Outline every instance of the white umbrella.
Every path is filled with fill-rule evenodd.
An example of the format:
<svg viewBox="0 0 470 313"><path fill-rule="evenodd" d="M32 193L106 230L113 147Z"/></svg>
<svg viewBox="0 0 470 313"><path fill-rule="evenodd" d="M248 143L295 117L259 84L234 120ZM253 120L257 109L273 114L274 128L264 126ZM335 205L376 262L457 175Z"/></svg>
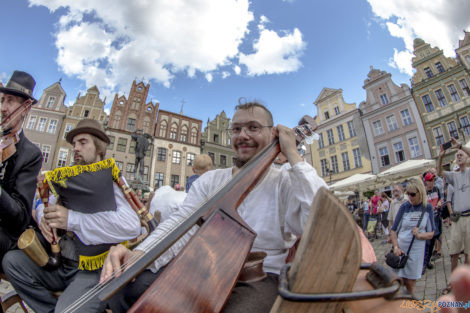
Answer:
<svg viewBox="0 0 470 313"><path fill-rule="evenodd" d="M336 191L353 191L357 192L366 191L373 188L369 188L374 185L376 180L376 175L370 174L356 174L337 182L331 185L329 189Z"/></svg>
<svg viewBox="0 0 470 313"><path fill-rule="evenodd" d="M408 160L388 169L385 171L378 174L377 177L378 182L382 184L387 184L396 182L400 182L404 180L413 176L417 176L422 174L428 168L437 166L435 160L422 159L418 160Z"/></svg>

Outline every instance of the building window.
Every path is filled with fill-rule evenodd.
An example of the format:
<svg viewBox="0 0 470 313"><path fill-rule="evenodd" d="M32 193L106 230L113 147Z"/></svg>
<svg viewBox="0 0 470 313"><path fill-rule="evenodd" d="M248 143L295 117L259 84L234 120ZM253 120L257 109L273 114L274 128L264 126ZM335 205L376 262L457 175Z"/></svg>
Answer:
<svg viewBox="0 0 470 313"><path fill-rule="evenodd" d="M435 111L434 110L434 107L430 98L429 95L425 94L427 95L422 96L422 100L427 113Z"/></svg>
<svg viewBox="0 0 470 313"><path fill-rule="evenodd" d="M114 148L115 137L113 136L108 136L110 140L110 143L107 148L109 150L113 150Z"/></svg>
<svg viewBox="0 0 470 313"><path fill-rule="evenodd" d="M395 130L398 129L398 125L396 119L394 115L389 115L391 116L387 116L386 119L387 125L390 132Z"/></svg>
<svg viewBox="0 0 470 313"><path fill-rule="evenodd" d="M350 170L350 166L348 152L345 152L341 153L341 154L343 166L343 170L345 171Z"/></svg>
<svg viewBox="0 0 470 313"><path fill-rule="evenodd" d="M339 107L336 106L334 107L335 115L339 115L340 113Z"/></svg>
<svg viewBox="0 0 470 313"><path fill-rule="evenodd" d="M37 127L37 131L44 132L47 120L46 118L41 117L39 120L38 126Z"/></svg>
<svg viewBox="0 0 470 313"><path fill-rule="evenodd" d="M213 142L217 144L219 143L219 135L218 134L214 134L213 137Z"/></svg>
<svg viewBox="0 0 470 313"><path fill-rule="evenodd" d="M325 159L321 159L320 161L321 165L322 177L324 177L328 175L329 174L328 171L328 167L327 160Z"/></svg>
<svg viewBox="0 0 470 313"><path fill-rule="evenodd" d="M144 117L143 126L143 133L149 133L150 131L149 132L150 124L150 118L147 116Z"/></svg>
<svg viewBox="0 0 470 313"><path fill-rule="evenodd" d="M132 174L131 173L133 174L135 169L135 164L133 163L127 163L126 170L128 174ZM128 177L132 177L130 176L128 175Z"/></svg>
<svg viewBox="0 0 470 313"><path fill-rule="evenodd" d="M176 184L179 184L179 175L171 175L171 187L173 187L174 188Z"/></svg>
<svg viewBox="0 0 470 313"><path fill-rule="evenodd" d="M27 126L27 129L32 129L30 130L34 129L36 123L37 117L35 116L30 116Z"/></svg>
<svg viewBox="0 0 470 313"><path fill-rule="evenodd" d="M328 131L327 129L327 134L329 145L333 145L334 144L334 140L333 131L334 130L330 129Z"/></svg>
<svg viewBox="0 0 470 313"><path fill-rule="evenodd" d="M88 117L89 115L89 110L85 110L84 113L84 117Z"/></svg>
<svg viewBox="0 0 470 313"><path fill-rule="evenodd" d="M445 98L444 94L441 89L439 89L435 91L435 94L441 107L444 107L448 105L446 98Z"/></svg>
<svg viewBox="0 0 470 313"><path fill-rule="evenodd" d="M131 140L130 142L129 153L134 154L135 154L135 150L136 142L135 140Z"/></svg>
<svg viewBox="0 0 470 313"><path fill-rule="evenodd" d="M389 102L388 98L386 94L382 94L381 96L380 94L380 98L383 105L385 105L389 103Z"/></svg>
<svg viewBox="0 0 470 313"><path fill-rule="evenodd" d="M337 129L339 141L344 141L346 139L345 136L344 132L343 125L339 125L338 127L337 125Z"/></svg>
<svg viewBox="0 0 470 313"><path fill-rule="evenodd" d="M148 182L149 181L149 177L148 172L149 172L149 168L148 166L144 166L143 176L142 178L144 182Z"/></svg>
<svg viewBox="0 0 470 313"><path fill-rule="evenodd" d="M68 149L60 148L59 152L58 159L57 167L62 167L66 166L66 163L68 155Z"/></svg>
<svg viewBox="0 0 470 313"><path fill-rule="evenodd" d="M348 121L348 126L350 137L355 137L357 135L354 127L353 121Z"/></svg>
<svg viewBox="0 0 470 313"><path fill-rule="evenodd" d="M442 132L441 127L437 127L433 129L434 139L435 137L436 145L438 146L442 145L445 141L444 142L444 137Z"/></svg>
<svg viewBox="0 0 470 313"><path fill-rule="evenodd" d="M415 136L416 137L412 137L408 138L409 147L410 149L411 157L414 158L421 156L421 153L417 137Z"/></svg>
<svg viewBox="0 0 470 313"><path fill-rule="evenodd" d="M425 70L424 71L426 75L428 78L432 78L433 76L433 74L432 70L428 67L423 69Z"/></svg>
<svg viewBox="0 0 470 313"><path fill-rule="evenodd" d="M196 144L198 135L198 132L196 128L193 128L191 132L191 144Z"/></svg>
<svg viewBox="0 0 470 313"><path fill-rule="evenodd" d="M118 143L116 151L122 152L126 152L127 144L127 139L125 138L118 138Z"/></svg>
<svg viewBox="0 0 470 313"><path fill-rule="evenodd" d="M132 118L128 118L126 129L129 131L133 132L135 129L136 119Z"/></svg>
<svg viewBox="0 0 470 313"><path fill-rule="evenodd" d="M457 139L459 138L457 129L456 124L454 121L451 121L447 123L447 126L450 136L455 138Z"/></svg>
<svg viewBox="0 0 470 313"><path fill-rule="evenodd" d="M158 188L163 186L164 176L164 174L160 172L156 172L155 177L155 187Z"/></svg>
<svg viewBox="0 0 470 313"><path fill-rule="evenodd" d="M464 92L465 96L470 96L470 89L465 79L463 79L459 81L461 87Z"/></svg>
<svg viewBox="0 0 470 313"><path fill-rule="evenodd" d="M157 160L160 161L166 161L166 148L163 148L159 147L157 151Z"/></svg>
<svg viewBox="0 0 470 313"><path fill-rule="evenodd" d="M215 157L214 153L210 152L208 152L208 154L212 161L212 164L215 164Z"/></svg>
<svg viewBox="0 0 470 313"><path fill-rule="evenodd" d="M454 102L458 102L460 99L460 98L456 89L454 85L455 84L451 84L447 86L447 87L452 99Z"/></svg>
<svg viewBox="0 0 470 313"><path fill-rule="evenodd" d="M373 122L374 135L377 136L384 134L384 131L380 120L378 120Z"/></svg>
<svg viewBox="0 0 470 313"><path fill-rule="evenodd" d="M42 148L43 163L47 163L48 161L49 156L51 148L51 146L49 145L43 145Z"/></svg>
<svg viewBox="0 0 470 313"><path fill-rule="evenodd" d="M181 162L181 152L179 151L173 151L172 154L172 163L175 164L180 164Z"/></svg>
<svg viewBox="0 0 470 313"><path fill-rule="evenodd" d="M160 137L164 138L166 137L166 133L167 125L166 121L162 121L160 125Z"/></svg>
<svg viewBox="0 0 470 313"><path fill-rule="evenodd" d="M469 120L467 116L465 116L460 118L460 126L463 132L466 136L470 136L470 124Z"/></svg>
<svg viewBox="0 0 470 313"><path fill-rule="evenodd" d="M324 148L324 146L323 133L319 133L319 137L318 144L320 149Z"/></svg>
<svg viewBox="0 0 470 313"><path fill-rule="evenodd" d="M123 168L123 162L119 161L114 162L116 163L116 165L121 172L122 172Z"/></svg>
<svg viewBox="0 0 470 313"><path fill-rule="evenodd" d="M226 156L224 155L220 155L220 165L225 166L227 165Z"/></svg>
<svg viewBox="0 0 470 313"><path fill-rule="evenodd" d="M69 124L67 123L64 131L64 135L63 138L65 139L68 133L69 132L73 129L74 125L73 124Z"/></svg>
<svg viewBox="0 0 470 313"><path fill-rule="evenodd" d="M49 125L47 132L53 134L55 133L57 126L58 121L56 120L50 120Z"/></svg>
<svg viewBox="0 0 470 313"><path fill-rule="evenodd" d="M333 173L337 173L339 172L338 168L338 164L337 157L336 155L330 157L331 161L331 172Z"/></svg>
<svg viewBox="0 0 470 313"><path fill-rule="evenodd" d="M46 108L50 108L52 107L54 103L56 98L54 96L50 96L46 105Z"/></svg>
<svg viewBox="0 0 470 313"><path fill-rule="evenodd" d="M329 118L329 112L327 111L325 111L324 114L325 119L328 120Z"/></svg>
<svg viewBox="0 0 470 313"><path fill-rule="evenodd" d="M388 149L386 146L384 147L379 148L379 153L382 167L390 165L390 161Z"/></svg>
<svg viewBox="0 0 470 313"><path fill-rule="evenodd" d="M176 140L177 136L177 128L176 124L172 124L170 130L170 139L175 140Z"/></svg>
<svg viewBox="0 0 470 313"><path fill-rule="evenodd" d="M183 126L181 132L180 137L180 141L183 142L187 142L187 140L188 130L186 126Z"/></svg>
<svg viewBox="0 0 470 313"><path fill-rule="evenodd" d="M403 145L401 141L393 144L393 148L394 150L395 156L397 163L399 163L405 161L405 156L403 148Z"/></svg>
<svg viewBox="0 0 470 313"><path fill-rule="evenodd" d="M435 64L437 69L439 73L443 73L445 71L443 65L439 62L438 62Z"/></svg>
<svg viewBox="0 0 470 313"><path fill-rule="evenodd" d="M355 167L357 168L362 167L362 162L360 150L359 148L355 148L354 150L353 148L353 152Z"/></svg>
<svg viewBox="0 0 470 313"><path fill-rule="evenodd" d="M405 126L409 125L413 123L411 116L408 109L407 109L400 111L400 112L402 120L403 126Z"/></svg>
<svg viewBox="0 0 470 313"><path fill-rule="evenodd" d="M193 166L194 164L195 154L191 153L187 153L186 158L187 156L187 163L185 163L189 166Z"/></svg>

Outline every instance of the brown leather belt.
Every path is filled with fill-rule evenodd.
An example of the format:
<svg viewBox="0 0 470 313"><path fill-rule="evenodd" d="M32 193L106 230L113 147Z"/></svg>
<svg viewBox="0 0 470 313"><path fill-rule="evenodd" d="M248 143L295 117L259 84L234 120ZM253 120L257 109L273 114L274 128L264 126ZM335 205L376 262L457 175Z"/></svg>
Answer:
<svg viewBox="0 0 470 313"><path fill-rule="evenodd" d="M249 255L247 260L240 274L238 281L243 282L249 283L259 281L267 277L267 274L263 270L263 261L267 254L264 252L251 252Z"/></svg>

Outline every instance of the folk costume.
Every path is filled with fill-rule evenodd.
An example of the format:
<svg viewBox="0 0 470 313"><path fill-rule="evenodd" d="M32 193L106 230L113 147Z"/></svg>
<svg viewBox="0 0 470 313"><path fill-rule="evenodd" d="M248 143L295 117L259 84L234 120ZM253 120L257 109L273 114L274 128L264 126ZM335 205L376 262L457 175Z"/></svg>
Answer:
<svg viewBox="0 0 470 313"><path fill-rule="evenodd" d="M36 312L62 312L77 299L98 283L102 265L110 246L137 237L140 233L140 221L115 182L119 179L119 170L112 158L86 165L78 165L57 169L46 173L46 179L54 195L49 198L50 203L55 203L57 195L61 204L68 209L67 234L63 235L60 243L62 255L62 262L58 269L50 270L39 267L22 251L13 251L6 255L4 262L5 271L10 281L25 302ZM77 312L103 312L105 305L97 298L87 299L87 301ZM57 300L49 291L63 291L62 295ZM38 220L43 217L43 204L37 211Z"/></svg>
<svg viewBox="0 0 470 313"><path fill-rule="evenodd" d="M0 163L0 262L6 252L15 248L18 238L28 225L35 222L31 217L33 201L36 187L36 178L40 170L42 162L42 156L39 148L28 140L21 129L17 134L17 141L15 145L16 151L12 156ZM10 94L33 100L33 104L38 101L31 96L35 85L35 80L29 74L19 71L15 71L5 87L0 87L0 93ZM4 136L10 130L4 129ZM3 120L7 117L3 116Z"/></svg>
<svg viewBox="0 0 470 313"><path fill-rule="evenodd" d="M263 268L268 275L264 280L253 283L237 283L228 302L224 312L260 312L269 311L277 295L278 276L281 268L284 264L289 250L294 244L297 236L301 235L305 226L315 194L320 187L327 187L326 183L318 176L314 168L304 161L296 164L290 169L282 170L271 167L261 182L251 191L237 209L243 220L258 234L252 246L252 252L262 251L267 253ZM232 179L232 168L212 170L203 174L194 182L182 205L138 246L137 250L148 251L156 240L188 216L215 193L219 188ZM151 270L155 272L172 260L184 246L195 231L196 226L153 263ZM148 278L144 277L143 284L147 283ZM143 271L147 276L149 271ZM132 288L137 288L134 283ZM138 276L136 282L140 282Z"/></svg>

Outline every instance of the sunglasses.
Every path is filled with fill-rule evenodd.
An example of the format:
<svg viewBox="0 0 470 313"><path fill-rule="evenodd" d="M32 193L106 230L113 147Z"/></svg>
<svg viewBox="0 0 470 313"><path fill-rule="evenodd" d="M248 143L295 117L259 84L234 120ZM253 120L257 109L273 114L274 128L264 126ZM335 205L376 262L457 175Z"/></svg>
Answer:
<svg viewBox="0 0 470 313"><path fill-rule="evenodd" d="M406 192L407 195L413 197L415 197L417 193L415 192Z"/></svg>

